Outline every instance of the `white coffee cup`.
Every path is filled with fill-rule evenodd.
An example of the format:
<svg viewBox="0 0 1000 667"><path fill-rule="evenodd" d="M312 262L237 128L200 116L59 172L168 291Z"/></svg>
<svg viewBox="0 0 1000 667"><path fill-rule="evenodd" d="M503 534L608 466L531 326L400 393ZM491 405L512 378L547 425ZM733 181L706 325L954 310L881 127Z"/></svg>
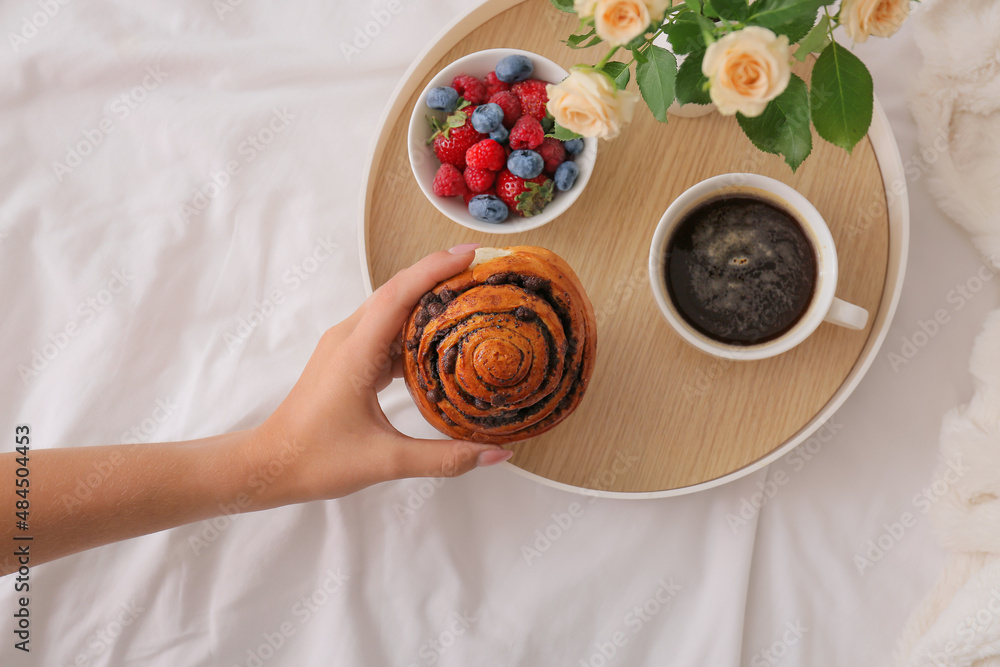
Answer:
<svg viewBox="0 0 1000 667"><path fill-rule="evenodd" d="M657 226L651 243L648 264L651 287L659 308L670 325L689 343L709 354L734 360L755 360L774 356L787 351L802 342L825 321L849 329L864 330L869 314L865 309L835 297L838 274L837 254L832 236L820 213L803 195L784 183L762 175L745 173L733 173L712 177L693 186L680 195L667 209ZM748 345L728 344L710 337L695 329L681 316L668 292L665 273L665 253L670 240L678 224L693 207L722 194L748 194L771 202L792 214L806 233L816 253L817 275L812 298L805 311L789 330L777 337L761 343Z"/></svg>

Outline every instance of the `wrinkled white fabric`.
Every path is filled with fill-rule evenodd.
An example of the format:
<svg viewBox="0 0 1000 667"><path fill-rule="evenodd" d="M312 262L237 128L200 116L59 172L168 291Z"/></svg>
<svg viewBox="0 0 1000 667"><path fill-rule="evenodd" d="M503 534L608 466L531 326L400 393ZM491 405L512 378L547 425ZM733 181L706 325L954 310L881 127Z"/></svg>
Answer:
<svg viewBox="0 0 1000 667"><path fill-rule="evenodd" d="M912 192L913 254L897 320L870 374L825 430L768 470L698 495L653 501L592 500L541 486L500 467L445 482L411 480L381 485L341 500L216 519L94 550L32 569L30 655L12 649L13 579L0 581L0 664L41 666L468 665L833 665L886 663L908 612L942 565L919 499L935 457L937 427L945 410L968 397L967 347L997 295L992 282L957 309L946 297L955 284L967 280L976 257L962 233L945 225L919 181ZM48 0L0 2L0 305L0 448L13 447L13 425L30 423L37 448L185 439L251 426L277 405L295 380L323 330L349 314L364 298L356 234L363 162L394 86L428 41L474 0L297 0L280 3L174 0L64 2L47 18ZM909 26L893 40L871 40L856 51L869 63L906 163L919 154L903 93L920 60ZM389 418L413 435L434 435L397 384L381 397ZM895 358L940 308L950 320L913 355Z"/></svg>

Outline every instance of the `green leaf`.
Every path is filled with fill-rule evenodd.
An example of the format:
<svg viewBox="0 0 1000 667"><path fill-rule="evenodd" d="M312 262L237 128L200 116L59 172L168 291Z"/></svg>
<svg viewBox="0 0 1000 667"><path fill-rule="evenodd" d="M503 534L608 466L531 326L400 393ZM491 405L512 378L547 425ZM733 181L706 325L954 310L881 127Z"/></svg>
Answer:
<svg viewBox="0 0 1000 667"><path fill-rule="evenodd" d="M553 137L562 141L566 141L580 137L582 136L563 127L556 123L552 132L546 135Z"/></svg>
<svg viewBox="0 0 1000 667"><path fill-rule="evenodd" d="M550 0L552 5L561 11L569 13L575 13L574 2L573 0Z"/></svg>
<svg viewBox="0 0 1000 667"><path fill-rule="evenodd" d="M594 38L596 35L595 30L592 26L589 31L590 32L576 34L572 35L565 40L562 41L572 48L576 49L580 48L584 48L590 44L586 44L580 45L589 38Z"/></svg>
<svg viewBox="0 0 1000 667"><path fill-rule="evenodd" d="M630 79L630 72L629 68L625 63L617 61L610 61L604 64L603 71L615 80L616 89L623 90L625 89Z"/></svg>
<svg viewBox="0 0 1000 667"><path fill-rule="evenodd" d="M829 34L830 18L824 14L820 20L806 36L799 42L799 46L794 55L795 58L801 62L807 58L810 53L822 51L830 41Z"/></svg>
<svg viewBox="0 0 1000 667"><path fill-rule="evenodd" d="M772 29L783 26L804 16L810 16L814 19L808 24L810 29L815 21L815 16L821 6L831 4L832 0L757 0L752 6L752 10L748 23Z"/></svg>
<svg viewBox="0 0 1000 667"><path fill-rule="evenodd" d="M705 51L703 50L689 54L679 67L676 82L676 99L679 104L709 104L711 99L707 89L708 80L702 72L701 66Z"/></svg>
<svg viewBox="0 0 1000 667"><path fill-rule="evenodd" d="M702 9L702 4L701 0L684 0L685 5L692 11L697 13L701 13Z"/></svg>
<svg viewBox="0 0 1000 667"><path fill-rule="evenodd" d="M719 16L727 20L740 21L745 21L749 14L750 9L747 0L706 0L706 5L710 6Z"/></svg>
<svg viewBox="0 0 1000 667"><path fill-rule="evenodd" d="M631 52L633 56L637 63L645 63L649 60L643 50L637 49L632 49Z"/></svg>
<svg viewBox="0 0 1000 667"><path fill-rule="evenodd" d="M674 53L678 55L686 54L696 50L706 48L702 35L701 29L694 14L688 12L677 16L677 18L663 27Z"/></svg>
<svg viewBox="0 0 1000 667"><path fill-rule="evenodd" d="M643 98L656 119L662 122L667 122L666 111L674 99L674 86L677 73L676 57L669 51L651 44L646 53L649 61L637 64L636 73L636 80Z"/></svg>
<svg viewBox="0 0 1000 667"><path fill-rule="evenodd" d="M696 13L694 16L699 25L700 31L701 31L702 43L706 48L715 41L713 35L716 25L714 22L705 16Z"/></svg>
<svg viewBox="0 0 1000 667"><path fill-rule="evenodd" d="M871 76L864 63L844 47L833 41L822 51L813 68L811 81L810 104L813 122L819 135L826 140L850 152L853 148L866 134L871 123L873 107L873 84Z"/></svg>
<svg viewBox="0 0 1000 667"><path fill-rule="evenodd" d="M812 140L810 124L809 92L804 80L793 74L787 88L778 97L771 101L760 116L749 118L741 114L737 114L738 123L746 135L756 147L764 152L781 155L794 172L812 151Z"/></svg>

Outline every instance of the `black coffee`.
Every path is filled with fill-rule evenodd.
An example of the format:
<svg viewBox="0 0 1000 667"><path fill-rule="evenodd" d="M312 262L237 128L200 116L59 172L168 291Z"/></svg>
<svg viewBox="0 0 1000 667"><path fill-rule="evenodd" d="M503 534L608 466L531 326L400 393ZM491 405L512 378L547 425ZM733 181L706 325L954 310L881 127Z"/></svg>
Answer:
<svg viewBox="0 0 1000 667"><path fill-rule="evenodd" d="M812 298L817 276L816 252L797 220L788 212L765 200L744 194L729 194L710 199L690 211L677 226L666 250L665 271L668 291L681 316L694 328L709 337L730 345L751 345L775 339L790 329L804 314Z"/></svg>

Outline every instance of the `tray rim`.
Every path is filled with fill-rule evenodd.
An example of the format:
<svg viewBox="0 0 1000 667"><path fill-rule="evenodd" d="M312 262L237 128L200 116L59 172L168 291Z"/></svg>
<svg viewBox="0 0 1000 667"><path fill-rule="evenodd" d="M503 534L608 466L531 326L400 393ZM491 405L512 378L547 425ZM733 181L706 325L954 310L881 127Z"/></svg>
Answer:
<svg viewBox="0 0 1000 667"><path fill-rule="evenodd" d="M872 122L867 134L879 167L886 196L889 236L887 265L881 303L866 344L850 372L827 403L796 433L765 456L722 476L693 485L653 491L610 491L578 486L553 480L505 461L502 467L543 485L584 496L635 500L681 496L721 486L756 472L789 453L823 426L853 393L872 365L884 342L898 306L904 281L909 248L909 217L908 188L899 148L883 108L875 95ZM451 36L463 23L477 21L478 25L527 0L494 0L479 5L456 17L443 28L414 59L393 91L377 123L378 130L366 158L359 201L358 234L362 279L366 295L373 293L366 239L366 214L372 182L371 173L374 162L385 150L389 134L385 130L388 120L416 89L419 81L412 76L427 58L442 55L469 33ZM890 184L895 190L901 183L901 191L890 197Z"/></svg>

